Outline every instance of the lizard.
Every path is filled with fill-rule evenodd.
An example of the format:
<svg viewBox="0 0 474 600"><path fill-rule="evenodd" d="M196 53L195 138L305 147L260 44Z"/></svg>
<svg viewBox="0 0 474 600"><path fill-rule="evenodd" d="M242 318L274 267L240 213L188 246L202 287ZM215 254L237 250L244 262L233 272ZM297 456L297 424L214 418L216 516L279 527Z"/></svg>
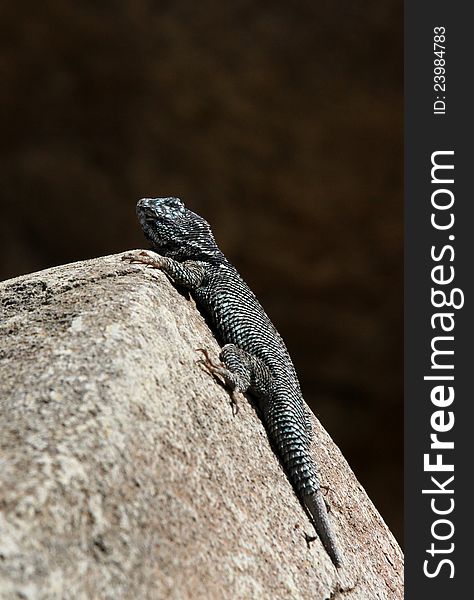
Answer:
<svg viewBox="0 0 474 600"><path fill-rule="evenodd" d="M338 547L321 490L318 470L309 452L312 430L309 414L304 402L298 378L285 343L258 300L238 272L218 247L209 224L204 218L185 207L183 201L175 197L145 198L138 201L136 210L140 225L153 250L153 256L145 252L128 259L161 269L174 284L188 290L198 306L211 323L212 328L224 344L219 355L220 364L213 363L205 350L203 361L212 374L221 377L233 394L250 392L256 399L267 434L301 503L306 510L327 553L336 567L342 566L342 556Z"/></svg>

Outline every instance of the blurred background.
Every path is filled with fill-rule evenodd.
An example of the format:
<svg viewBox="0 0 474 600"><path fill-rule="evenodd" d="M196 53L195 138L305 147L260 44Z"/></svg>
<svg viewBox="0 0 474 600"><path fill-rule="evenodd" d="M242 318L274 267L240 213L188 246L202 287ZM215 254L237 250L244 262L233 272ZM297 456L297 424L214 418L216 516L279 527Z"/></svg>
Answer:
<svg viewBox="0 0 474 600"><path fill-rule="evenodd" d="M245 0L101 1L26 0L20 3L5 3L0 10L0 187L1 191L0 278L5 279L54 265L146 246L135 218L135 202L142 196L178 195L211 222L219 244L250 284L285 339L299 374L305 398L333 437L395 535L402 541L402 0L257 2Z"/></svg>

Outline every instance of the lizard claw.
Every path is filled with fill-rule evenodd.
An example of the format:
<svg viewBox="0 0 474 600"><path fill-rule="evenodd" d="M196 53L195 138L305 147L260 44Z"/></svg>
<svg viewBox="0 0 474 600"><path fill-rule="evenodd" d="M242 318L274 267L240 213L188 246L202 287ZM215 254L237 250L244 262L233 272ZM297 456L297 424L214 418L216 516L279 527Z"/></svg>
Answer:
<svg viewBox="0 0 474 600"><path fill-rule="evenodd" d="M203 348L197 348L196 350L197 352L201 352L204 356L204 358L202 358L198 359L198 363L205 365L212 374L214 370L218 369L222 369L222 365L214 363L211 359L208 350Z"/></svg>
<svg viewBox="0 0 474 600"><path fill-rule="evenodd" d="M133 254L122 256L122 260L127 261L133 264L143 264L150 267L155 268L161 269L163 266L162 256L161 258L158 254L156 257L151 257L146 251L142 251L137 255L133 255Z"/></svg>
<svg viewBox="0 0 474 600"><path fill-rule="evenodd" d="M198 359L197 363L203 365L208 372L222 385L228 388L226 376L228 375L228 371L222 363L217 363L213 362L207 349L201 348L197 348L196 351L201 352L205 357ZM232 414L235 418L239 411L239 406L237 402L236 394L238 390L236 389L231 389L231 400Z"/></svg>
<svg viewBox="0 0 474 600"><path fill-rule="evenodd" d="M234 418L238 413L239 411L239 405L237 401L236 395L236 391L234 389L231 394L231 404L232 414Z"/></svg>
<svg viewBox="0 0 474 600"><path fill-rule="evenodd" d="M222 363L217 363L213 362L207 350L202 348L199 348L195 350L203 353L204 357L197 360L197 362L205 367L208 372L219 379L221 378L225 381L226 368L224 367Z"/></svg>

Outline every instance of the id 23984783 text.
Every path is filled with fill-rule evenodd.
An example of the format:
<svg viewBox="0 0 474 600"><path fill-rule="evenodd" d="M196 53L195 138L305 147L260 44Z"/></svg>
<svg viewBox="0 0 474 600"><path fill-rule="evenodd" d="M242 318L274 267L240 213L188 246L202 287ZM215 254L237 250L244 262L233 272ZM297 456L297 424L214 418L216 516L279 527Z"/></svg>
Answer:
<svg viewBox="0 0 474 600"><path fill-rule="evenodd" d="M445 57L446 51L446 29L443 25L433 28L433 50L434 54L433 63L433 87L434 91L433 114L438 115L446 115L446 61Z"/></svg>

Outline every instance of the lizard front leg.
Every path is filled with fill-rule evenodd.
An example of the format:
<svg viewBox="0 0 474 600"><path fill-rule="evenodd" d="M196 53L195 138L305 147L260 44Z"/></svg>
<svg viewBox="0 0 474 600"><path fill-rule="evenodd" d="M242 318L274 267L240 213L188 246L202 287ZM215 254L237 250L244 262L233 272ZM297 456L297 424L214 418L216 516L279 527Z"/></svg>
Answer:
<svg viewBox="0 0 474 600"><path fill-rule="evenodd" d="M180 262L170 258L162 256L156 253L152 256L147 252L142 251L138 256L132 255L125 256L123 260L129 260L130 262L144 264L161 270L170 278L172 282L187 289L192 290L198 288L203 282L205 275L205 268L201 262L191 260Z"/></svg>

